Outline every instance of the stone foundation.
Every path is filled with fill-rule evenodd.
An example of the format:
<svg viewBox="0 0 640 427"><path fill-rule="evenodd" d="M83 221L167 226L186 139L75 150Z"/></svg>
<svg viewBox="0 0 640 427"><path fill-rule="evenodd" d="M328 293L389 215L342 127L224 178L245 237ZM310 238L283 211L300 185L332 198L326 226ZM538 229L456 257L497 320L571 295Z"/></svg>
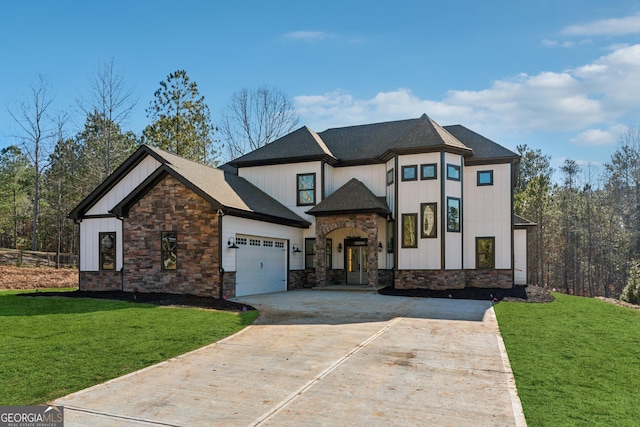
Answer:
<svg viewBox="0 0 640 427"><path fill-rule="evenodd" d="M392 270L384 270L380 269L379 271L378 269L378 286L381 287L393 287L394 285L394 271Z"/></svg>
<svg viewBox="0 0 640 427"><path fill-rule="evenodd" d="M223 276L223 296L230 298L236 297L236 274L235 270L230 272L225 272Z"/></svg>
<svg viewBox="0 0 640 427"><path fill-rule="evenodd" d="M121 291L123 282L122 277L122 273L118 271L79 271L79 290L84 291Z"/></svg>
<svg viewBox="0 0 640 427"><path fill-rule="evenodd" d="M315 269L306 269L304 270L293 270L289 271L288 290L303 289L308 289L316 286L316 273Z"/></svg>
<svg viewBox="0 0 640 427"><path fill-rule="evenodd" d="M437 290L460 289L467 287L498 288L508 289L513 287L513 272L510 270L399 270L395 272L394 285L396 289L424 289Z"/></svg>

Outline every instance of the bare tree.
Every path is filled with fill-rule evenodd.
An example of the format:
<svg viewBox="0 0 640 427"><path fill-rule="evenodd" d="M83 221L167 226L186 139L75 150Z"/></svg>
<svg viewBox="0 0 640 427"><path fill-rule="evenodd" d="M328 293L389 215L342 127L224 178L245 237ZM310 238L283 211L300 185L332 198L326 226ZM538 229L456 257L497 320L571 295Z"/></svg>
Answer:
<svg viewBox="0 0 640 427"><path fill-rule="evenodd" d="M221 121L220 130L223 140L226 144L230 158L236 158L250 151L257 149L290 132L299 124L299 116L295 111L291 100L277 88L265 85L251 90L244 88L232 94Z"/></svg>
<svg viewBox="0 0 640 427"><path fill-rule="evenodd" d="M40 184L42 173L46 167L50 145L50 141L56 134L55 124L47 118L47 112L54 99L48 92L49 86L43 76L39 75L38 81L30 86L31 91L30 98L22 103L14 110L8 109L10 115L19 126L23 133L16 136L20 141L33 166L35 172L32 223L32 250L37 250L37 223L39 210Z"/></svg>
<svg viewBox="0 0 640 427"><path fill-rule="evenodd" d="M113 59L101 66L96 74L89 78L89 97L77 100L78 104L87 117L100 118L94 121L100 128L95 132L101 138L100 157L105 177L111 174L112 170L128 155L130 150L125 150L125 153L121 153L121 148L114 139L113 128L122 126L137 103L133 90L126 82L123 75L115 70L115 64Z"/></svg>

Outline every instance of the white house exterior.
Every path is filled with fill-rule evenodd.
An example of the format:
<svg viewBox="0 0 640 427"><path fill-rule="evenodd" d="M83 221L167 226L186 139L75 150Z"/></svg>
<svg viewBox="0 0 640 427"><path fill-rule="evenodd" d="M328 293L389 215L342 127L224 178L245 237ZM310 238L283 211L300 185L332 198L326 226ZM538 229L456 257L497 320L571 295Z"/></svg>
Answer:
<svg viewBox="0 0 640 427"><path fill-rule="evenodd" d="M69 215L80 223L80 289L187 293L219 297L282 291L302 287L350 284L404 288L449 289L472 287L508 288L526 282L526 229L532 224L513 215L513 191L519 163L518 155L462 126L441 126L425 115L417 119L332 129L317 134L305 126L216 170L143 145Z"/></svg>

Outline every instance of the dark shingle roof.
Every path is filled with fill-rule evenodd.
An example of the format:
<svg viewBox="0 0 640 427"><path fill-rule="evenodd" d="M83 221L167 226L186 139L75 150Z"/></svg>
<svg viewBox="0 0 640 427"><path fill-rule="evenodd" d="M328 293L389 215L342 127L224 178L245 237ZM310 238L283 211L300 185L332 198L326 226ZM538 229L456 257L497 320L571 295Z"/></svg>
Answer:
<svg viewBox="0 0 640 427"><path fill-rule="evenodd" d="M473 150L473 155L470 160L490 159L493 160L503 158L518 158L519 156L515 153L487 138L461 125L452 125L444 127L447 131L466 146Z"/></svg>
<svg viewBox="0 0 640 427"><path fill-rule="evenodd" d="M448 126L441 126L425 114L419 118L329 129L317 134L305 126L263 147L230 162L231 165L244 166L318 160L323 159L334 164L353 164L385 161L393 153L421 152L427 150L447 150L463 154L469 159L500 159L518 156L512 152L492 141L460 125Z"/></svg>
<svg viewBox="0 0 640 427"><path fill-rule="evenodd" d="M519 216L520 215L513 214L513 216L514 226L518 228L529 227L537 226L537 224Z"/></svg>
<svg viewBox="0 0 640 427"><path fill-rule="evenodd" d="M307 212L312 215L317 216L328 215L342 213L375 213L384 216L390 214L390 210L385 200L376 196L359 180L353 178Z"/></svg>

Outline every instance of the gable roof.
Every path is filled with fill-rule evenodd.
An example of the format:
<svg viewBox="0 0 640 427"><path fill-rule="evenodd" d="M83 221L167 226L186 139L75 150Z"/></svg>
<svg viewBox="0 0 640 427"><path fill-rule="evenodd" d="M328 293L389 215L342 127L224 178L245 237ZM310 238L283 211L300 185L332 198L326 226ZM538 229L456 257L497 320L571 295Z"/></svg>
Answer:
<svg viewBox="0 0 640 427"><path fill-rule="evenodd" d="M479 159L505 161L519 156L494 142L460 125L450 126L441 126L425 114L419 118L329 129L317 134L305 126L269 144L230 162L234 166L254 166L268 164L324 160L334 165L353 165L385 162L395 154L402 154L442 150L462 154L469 160Z"/></svg>
<svg viewBox="0 0 640 427"><path fill-rule="evenodd" d="M160 161L161 166L157 169L113 208L110 212L118 216L126 216L130 207L167 175L171 175L211 204L213 210L221 209L229 214L276 223L306 228L310 223L244 179L231 173L186 159L165 151L144 145L131 156L131 163L137 164L148 154ZM119 168L95 191L73 211L70 217L78 219L133 168L132 167Z"/></svg>
<svg viewBox="0 0 640 427"><path fill-rule="evenodd" d="M518 215L514 214L513 215L514 228L524 228L537 226L537 224L526 219Z"/></svg>
<svg viewBox="0 0 640 427"><path fill-rule="evenodd" d="M317 216L352 213L375 213L384 217L390 214L391 212L384 198L380 198L376 196L359 180L352 178L352 179L308 211L306 213Z"/></svg>

